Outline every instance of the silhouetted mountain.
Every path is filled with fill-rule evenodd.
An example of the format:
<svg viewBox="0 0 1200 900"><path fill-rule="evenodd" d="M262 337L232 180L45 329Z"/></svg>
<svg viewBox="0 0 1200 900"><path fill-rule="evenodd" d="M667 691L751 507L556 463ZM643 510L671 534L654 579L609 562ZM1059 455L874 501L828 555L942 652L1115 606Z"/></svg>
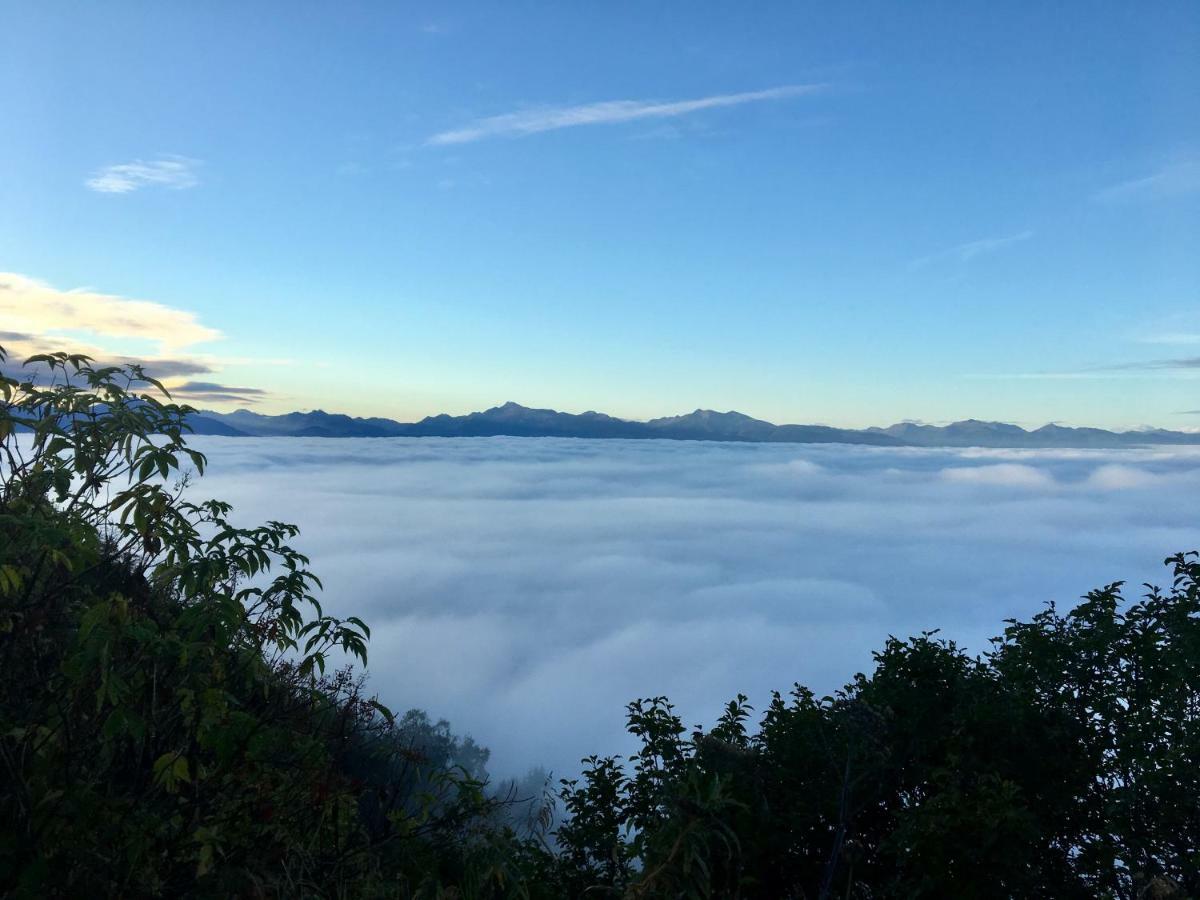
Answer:
<svg viewBox="0 0 1200 900"><path fill-rule="evenodd" d="M700 409L685 415L659 418L644 422L624 420L593 411L575 414L546 409L531 409L509 401L501 406L460 416L442 414L406 424L383 418L360 418L318 410L271 416L243 409L232 413L199 412L190 419L197 433L238 436L361 437L478 437L497 436L702 440L746 442L836 443L894 446L1022 448L1112 448L1156 444L1200 444L1200 435L1162 430L1115 432L1094 428L1072 428L1052 424L1030 431L1007 423L966 420L941 427L907 422L884 428L844 429L818 425L777 425L733 411L722 412Z"/></svg>
<svg viewBox="0 0 1200 900"><path fill-rule="evenodd" d="M1038 448L1115 448L1153 444L1200 444L1200 434L1176 432L1159 429L1118 432L1086 427L1070 427L1048 424L1031 431L1007 423L989 422L971 419L940 426L900 422L885 429L867 429L873 432L891 435L913 446L944 447Z"/></svg>
<svg viewBox="0 0 1200 900"><path fill-rule="evenodd" d="M189 417L188 421L196 435L214 435L236 437L242 437L249 436L249 432L241 430L219 419L213 414L207 414L201 415L197 414Z"/></svg>
<svg viewBox="0 0 1200 900"><path fill-rule="evenodd" d="M896 437L907 443L920 446L964 446L1011 447L1029 446L1026 440L1030 434L1018 426L1002 423L971 419L944 426L934 426L911 423L900 423L884 429L868 429Z"/></svg>
<svg viewBox="0 0 1200 900"><path fill-rule="evenodd" d="M777 425L732 411L721 413L710 410L697 409L692 414L654 419L645 424L656 432L655 437L678 439L765 442L818 443L846 443L897 446L904 445L904 441L888 434L815 425Z"/></svg>
<svg viewBox="0 0 1200 900"><path fill-rule="evenodd" d="M658 432L658 436L682 439L717 440L769 441L777 428L774 424L733 411L721 413L710 410L698 409L686 415L653 419L646 423L648 427Z"/></svg>
<svg viewBox="0 0 1200 900"><path fill-rule="evenodd" d="M647 436L644 423L630 422L592 411L579 414L570 414L547 409L530 409L510 401L501 406L463 416L440 415L426 418L414 425L406 426L409 434L420 436L537 436L601 438L638 438Z"/></svg>
<svg viewBox="0 0 1200 900"><path fill-rule="evenodd" d="M387 419L372 418L368 419L352 417L342 414L332 414L319 410L304 413L296 412L272 416L241 409L229 414L206 411L201 413L202 417L220 422L246 435L263 436L352 437L387 437L407 434L410 427Z"/></svg>

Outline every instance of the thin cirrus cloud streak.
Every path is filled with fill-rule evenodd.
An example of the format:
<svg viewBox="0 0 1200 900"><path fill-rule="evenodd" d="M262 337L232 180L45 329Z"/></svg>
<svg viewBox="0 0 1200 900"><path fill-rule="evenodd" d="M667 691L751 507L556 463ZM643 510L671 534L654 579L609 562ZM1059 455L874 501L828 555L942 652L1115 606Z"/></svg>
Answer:
<svg viewBox="0 0 1200 900"><path fill-rule="evenodd" d="M977 240L961 244L911 261L908 268L917 270L939 262L956 262L965 265L980 256L992 253L1031 239L1034 235L1033 230L1025 230L1015 234Z"/></svg>
<svg viewBox="0 0 1200 900"><path fill-rule="evenodd" d="M250 387L240 387L205 381L189 381L170 388L172 395L191 402L224 403L255 404L269 395L266 390Z"/></svg>
<svg viewBox="0 0 1200 900"><path fill-rule="evenodd" d="M1166 165L1150 175L1122 182L1103 189L1094 196L1097 201L1108 203L1175 197L1200 192L1200 158L1184 160Z"/></svg>
<svg viewBox="0 0 1200 900"><path fill-rule="evenodd" d="M1170 375L1174 372L1175 377L1193 378L1200 374L1200 357L1146 360L1115 364L1074 371L1019 372L1015 373L970 373L964 377L973 378L1053 380L1096 379L1117 378L1136 373L1158 373Z"/></svg>
<svg viewBox="0 0 1200 900"><path fill-rule="evenodd" d="M1200 316L1189 310L1163 316L1151 321L1144 322L1129 337L1138 344L1188 346L1200 344Z"/></svg>
<svg viewBox="0 0 1200 900"><path fill-rule="evenodd" d="M738 106L751 103L792 98L817 93L828 88L824 83L803 85L787 85L756 91L714 95L696 99L673 101L617 100L570 106L545 107L481 118L462 127L436 133L425 142L431 145L454 145L501 137L519 137L572 127L615 124L643 120L679 117L704 110Z"/></svg>
<svg viewBox="0 0 1200 900"><path fill-rule="evenodd" d="M1106 371L1169 370L1195 370L1200 369L1200 357L1190 357L1186 358L1165 359L1142 361L1114 365L1103 367Z"/></svg>
<svg viewBox="0 0 1200 900"><path fill-rule="evenodd" d="M94 192L123 194L149 187L156 187L179 190L195 187L200 182L196 170L200 163L196 160L180 156L170 156L148 161L136 160L132 162L107 166L97 170L84 184Z"/></svg>
<svg viewBox="0 0 1200 900"><path fill-rule="evenodd" d="M1189 345L1200 344L1200 333L1158 333L1138 338L1139 343L1154 344L1183 345Z"/></svg>

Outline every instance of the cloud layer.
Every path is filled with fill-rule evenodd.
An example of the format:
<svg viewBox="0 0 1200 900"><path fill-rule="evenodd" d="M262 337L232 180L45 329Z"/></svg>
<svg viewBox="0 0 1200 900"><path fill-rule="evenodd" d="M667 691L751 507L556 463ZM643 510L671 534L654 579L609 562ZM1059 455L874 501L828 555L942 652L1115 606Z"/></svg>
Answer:
<svg viewBox="0 0 1200 900"><path fill-rule="evenodd" d="M372 627L372 686L394 707L424 706L493 748L499 774L540 762L568 775L584 754L625 749L621 711L633 697L666 693L678 702L687 722L712 721L722 701L743 690L761 707L770 691L800 681L826 692L865 667L886 636L937 627L979 649L1009 615L1029 616L1049 600L1068 603L1090 588L1123 578L1133 585L1163 578L1162 557L1200 544L1193 503L1200 488L1200 451L1056 451L938 450L501 438L337 440L210 438L195 441L210 457L210 472L194 489L236 503L245 522L279 517L302 525L300 544L325 582L324 604L334 612L362 615Z"/></svg>
<svg viewBox="0 0 1200 900"><path fill-rule="evenodd" d="M514 137L579 126L622 123L639 120L677 117L708 109L790 98L819 92L828 86L819 84L805 85L788 85L757 91L717 95L694 99L677 101L618 100L571 106L544 107L478 119L463 127L441 132L430 137L427 143L434 145L462 144L502 136Z"/></svg>

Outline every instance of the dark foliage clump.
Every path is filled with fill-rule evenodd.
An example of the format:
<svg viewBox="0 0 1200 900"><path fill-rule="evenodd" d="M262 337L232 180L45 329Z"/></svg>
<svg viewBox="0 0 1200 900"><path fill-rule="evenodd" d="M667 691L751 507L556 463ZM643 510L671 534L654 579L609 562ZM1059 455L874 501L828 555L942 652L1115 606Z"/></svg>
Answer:
<svg viewBox="0 0 1200 900"><path fill-rule="evenodd" d="M0 381L0 782L0 893L25 896L372 897L444 896L454 886L472 896L507 896L522 880L516 869L541 846L506 826L501 804L486 791L486 751L415 711L397 720L347 670L325 673L332 650L366 659L367 626L322 614L306 558L286 544L297 529L279 521L248 529L232 524L226 504L183 499L180 465L203 471L204 457L184 442L186 409L138 389L158 385L136 368L93 368L85 358L56 355L31 359L28 379Z"/></svg>
<svg viewBox="0 0 1200 900"><path fill-rule="evenodd" d="M701 896L758 898L895 897L1200 897L1200 566L1194 553L1172 557L1173 587L1165 593L1154 587L1136 604L1123 602L1119 583L1091 593L1066 615L1050 607L1026 623L1011 621L990 652L977 658L931 633L886 643L870 676L860 674L837 695L818 699L804 687L773 698L752 733L745 696L731 702L715 728L690 735L664 697L632 703L628 728L643 744L625 765L615 758L589 758L581 782L565 782L562 798L571 817L557 835L575 884L602 883L614 893L648 897Z"/></svg>

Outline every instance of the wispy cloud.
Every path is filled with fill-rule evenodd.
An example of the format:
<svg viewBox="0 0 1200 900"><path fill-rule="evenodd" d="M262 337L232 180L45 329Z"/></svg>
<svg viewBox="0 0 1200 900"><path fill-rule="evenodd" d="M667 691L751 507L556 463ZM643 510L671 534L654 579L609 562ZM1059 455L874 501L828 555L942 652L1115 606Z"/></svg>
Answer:
<svg viewBox="0 0 1200 900"><path fill-rule="evenodd" d="M495 137L516 137L577 126L613 124L640 120L678 117L708 109L737 106L750 103L791 98L816 93L827 88L824 84L780 86L758 91L715 95L695 99L674 101L618 100L571 106L545 107L478 119L462 127L434 134L426 142L433 145L449 145L467 143Z"/></svg>
<svg viewBox="0 0 1200 900"><path fill-rule="evenodd" d="M1170 347L1189 348L1200 345L1200 314L1194 309L1196 303L1185 303L1176 311L1133 322L1126 335L1130 342L1141 345L1149 345L1153 347ZM1182 349L1177 352L1192 352Z"/></svg>
<svg viewBox="0 0 1200 900"><path fill-rule="evenodd" d="M1140 343L1171 345L1189 345L1200 344L1200 333L1177 332L1179 333L1164 332L1147 335L1137 339Z"/></svg>
<svg viewBox="0 0 1200 900"><path fill-rule="evenodd" d="M1200 192L1200 158L1193 158L1168 164L1152 174L1112 185L1100 191L1095 195L1095 199L1104 202L1114 202L1133 201L1178 196L1191 193Z"/></svg>
<svg viewBox="0 0 1200 900"><path fill-rule="evenodd" d="M1106 366L1103 370L1112 371L1147 370L1200 369L1200 357L1154 360L1128 363Z"/></svg>
<svg viewBox="0 0 1200 900"><path fill-rule="evenodd" d="M268 392L262 389L247 387L239 387L204 381L189 381L171 388L172 395L189 402L234 403L253 404L268 396Z"/></svg>
<svg viewBox="0 0 1200 900"><path fill-rule="evenodd" d="M1200 315L1190 311L1161 317L1154 321L1144 323L1132 334L1132 339L1138 343L1156 345L1172 345L1187 346L1200 344Z"/></svg>
<svg viewBox="0 0 1200 900"><path fill-rule="evenodd" d="M962 244L910 261L910 269L919 269L938 262L956 262L965 264L982 255L989 254L1032 238L1035 233L1031 230L1026 230L1015 234L977 240Z"/></svg>
<svg viewBox="0 0 1200 900"><path fill-rule="evenodd" d="M969 378L1050 380L1101 379L1122 377L1122 374L1144 372L1179 373L1180 376L1190 378L1200 374L1200 357L1180 358L1139 361L1099 366L1073 371L1059 371L1004 373L974 373L964 376Z"/></svg>
<svg viewBox="0 0 1200 900"><path fill-rule="evenodd" d="M970 379L1023 380L1082 380L1114 377L1111 372L1095 371L1048 371L1044 372L979 372L967 373L961 377Z"/></svg>
<svg viewBox="0 0 1200 900"><path fill-rule="evenodd" d="M200 163L196 160L180 156L170 156L148 161L136 160L129 163L107 166L97 170L85 183L90 190L103 193L128 193L147 187L160 187L177 190L195 187L200 182L196 170Z"/></svg>

